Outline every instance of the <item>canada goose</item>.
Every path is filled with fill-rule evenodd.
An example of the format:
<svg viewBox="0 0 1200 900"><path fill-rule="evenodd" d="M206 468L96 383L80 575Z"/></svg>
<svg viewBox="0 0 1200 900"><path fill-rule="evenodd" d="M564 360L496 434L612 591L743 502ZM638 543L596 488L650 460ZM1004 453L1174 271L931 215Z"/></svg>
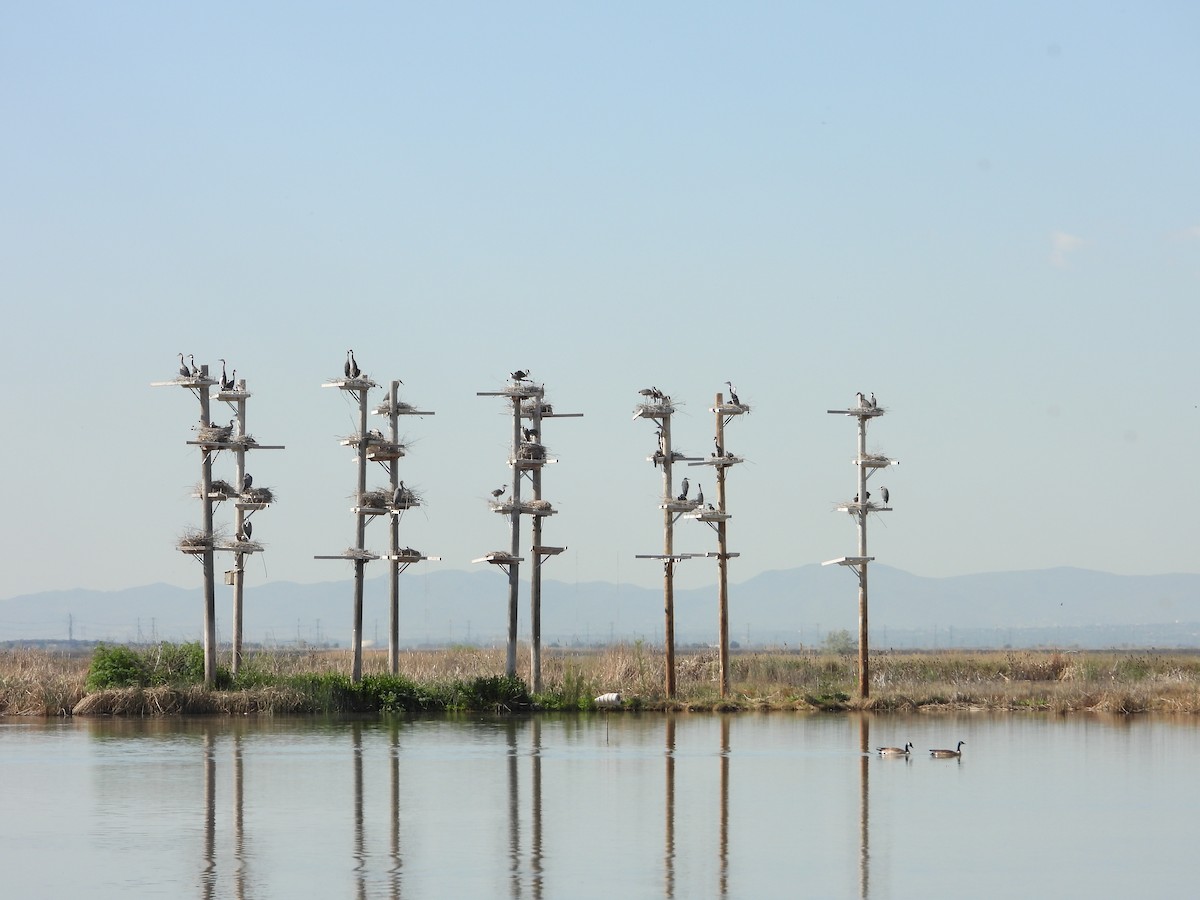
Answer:
<svg viewBox="0 0 1200 900"><path fill-rule="evenodd" d="M910 743L906 743L903 749L896 747L881 747L877 748L877 752L882 756L888 757L903 756L908 756L913 745Z"/></svg>
<svg viewBox="0 0 1200 900"><path fill-rule="evenodd" d="M961 748L965 745L965 741L959 741L955 750L943 749L930 749L931 758L950 758L961 757L962 752Z"/></svg>

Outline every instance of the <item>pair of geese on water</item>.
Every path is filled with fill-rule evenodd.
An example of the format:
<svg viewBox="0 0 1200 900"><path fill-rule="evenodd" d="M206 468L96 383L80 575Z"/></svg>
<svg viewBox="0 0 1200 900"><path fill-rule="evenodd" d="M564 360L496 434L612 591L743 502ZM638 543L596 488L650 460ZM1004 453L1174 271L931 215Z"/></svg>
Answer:
<svg viewBox="0 0 1200 900"><path fill-rule="evenodd" d="M903 748L895 747L880 747L876 750L882 757L908 757L914 745L907 742ZM959 741L956 749L930 749L931 758L952 758L961 757L965 741Z"/></svg>

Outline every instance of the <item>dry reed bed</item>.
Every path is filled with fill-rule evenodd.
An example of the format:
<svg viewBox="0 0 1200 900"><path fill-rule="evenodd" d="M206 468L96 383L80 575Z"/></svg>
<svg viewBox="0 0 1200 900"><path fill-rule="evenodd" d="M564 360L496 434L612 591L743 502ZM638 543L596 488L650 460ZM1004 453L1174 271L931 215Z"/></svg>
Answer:
<svg viewBox="0 0 1200 900"><path fill-rule="evenodd" d="M1181 653L1086 651L883 653L871 657L871 697L856 701L856 657L829 653L743 652L731 657L731 695L723 700L719 694L719 661L715 651L676 654L676 699L667 700L664 690L664 657L661 650L637 642L590 651L546 648L542 654L543 686L537 698L550 707L584 708L598 695L618 690L633 708L697 710L816 710L865 709L881 711L1002 710L1074 711L1200 713L1200 655ZM185 712L228 714L309 712L308 703L298 690L269 684L299 675L351 672L350 651L266 651L247 654L246 665L266 685L242 690L206 692L200 687L132 688L86 693L85 682L91 656L36 650L0 650L0 714L46 716L106 712L129 715L167 715ZM402 652L399 671L416 684L436 684L494 676L505 671L505 649L464 647ZM363 674L384 674L389 670L386 651L366 651L363 660ZM518 652L518 678L530 684L528 647Z"/></svg>

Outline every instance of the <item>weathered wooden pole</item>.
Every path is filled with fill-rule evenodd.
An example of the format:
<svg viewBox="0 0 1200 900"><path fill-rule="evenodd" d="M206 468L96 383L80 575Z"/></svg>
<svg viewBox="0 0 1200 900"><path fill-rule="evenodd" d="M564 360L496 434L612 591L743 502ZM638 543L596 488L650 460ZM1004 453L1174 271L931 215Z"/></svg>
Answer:
<svg viewBox="0 0 1200 900"><path fill-rule="evenodd" d="M673 584L674 563L673 530L675 514L670 503L674 498L672 470L673 454L671 439L671 414L669 410L661 418L662 428L663 476L665 502L664 508L664 623L665 673L665 691L667 699L674 699L676 692Z"/></svg>
<svg viewBox="0 0 1200 900"><path fill-rule="evenodd" d="M539 693L542 689L541 656L541 572L543 559L541 555L543 516L535 514L532 518L531 529L531 546L533 558L530 595L531 617L531 638L530 655L532 692ZM542 394L533 398L531 412L532 432L536 435L538 444L542 444ZM543 456L539 463L532 468L532 485L533 501L542 500L542 471L545 461L543 449Z"/></svg>
<svg viewBox="0 0 1200 900"><path fill-rule="evenodd" d="M512 504L510 520L511 534L510 544L511 562L509 566L508 635L506 655L506 676L516 677L516 653L518 622L519 584L520 519L521 513L521 473L519 459L521 435L521 406L523 395L522 391L515 391L511 399L513 410L511 469L510 475L512 490L511 498Z"/></svg>
<svg viewBox="0 0 1200 900"><path fill-rule="evenodd" d="M867 531L868 500L867 493L866 438L867 416L858 416L858 497L859 501L858 516L858 555L862 560L859 571L858 636L858 699L867 699L869 695L868 610L868 576Z"/></svg>
<svg viewBox="0 0 1200 900"><path fill-rule="evenodd" d="M399 593L400 571L399 552L400 516L398 510L393 510L390 520L390 585L389 608L389 670L394 676L399 670ZM391 380L389 398L390 439L398 453L399 441L399 408L398 410L400 380ZM396 497L399 486L399 460L398 456L390 461L390 485L393 498Z"/></svg>
<svg viewBox="0 0 1200 900"><path fill-rule="evenodd" d="M231 668L232 675L237 676L241 667L243 636L244 562L245 555L241 551L235 552L233 573L234 585ZM246 471L245 460L245 442L238 442L235 451L235 464L236 489L240 492L243 487ZM245 381L243 378L239 384L242 395L237 401L236 414L239 435L246 435L246 414ZM245 512L240 503L235 503L235 539L240 542L242 537L245 520Z"/></svg>
<svg viewBox="0 0 1200 900"><path fill-rule="evenodd" d="M717 523L718 549L719 630L720 695L724 698L728 696L730 688L729 655L730 651L728 605L728 562L727 521L723 514ZM726 467L719 463L715 466L718 512L726 514ZM723 394L717 393L715 402L716 412L716 446L724 449L724 415L721 409L723 405Z"/></svg>
<svg viewBox="0 0 1200 900"><path fill-rule="evenodd" d="M205 687L210 689L215 686L217 663L213 529L212 470L212 451L207 447L202 447L202 478L201 482L202 524L204 547L202 559L205 603L204 616L204 675ZM198 391L200 399L200 420L203 426L211 422L210 399L207 384L203 384ZM200 376L204 382L208 382L208 365L201 365Z"/></svg>
<svg viewBox="0 0 1200 900"><path fill-rule="evenodd" d="M355 548L361 554L365 549L365 537L366 515L362 508L366 489L367 452L368 446L367 419L367 387L363 386L355 390L359 405L358 466L356 514L356 537ZM357 683L362 679L362 644L363 602L366 559L360 556L354 560L355 571L353 626L353 645L352 682Z"/></svg>

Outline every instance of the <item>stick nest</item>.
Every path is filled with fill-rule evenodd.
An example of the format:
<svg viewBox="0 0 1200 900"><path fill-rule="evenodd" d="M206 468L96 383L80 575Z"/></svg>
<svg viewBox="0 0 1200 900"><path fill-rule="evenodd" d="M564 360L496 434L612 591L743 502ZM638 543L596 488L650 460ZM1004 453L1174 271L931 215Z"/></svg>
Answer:
<svg viewBox="0 0 1200 900"><path fill-rule="evenodd" d="M232 426L219 426L213 423L205 425L201 425L196 428L199 441L206 443L216 443L223 444L229 442L233 434L233 430Z"/></svg>
<svg viewBox="0 0 1200 900"><path fill-rule="evenodd" d="M376 406L373 412L378 415L386 415L390 416L393 411L391 400L389 398ZM397 401L395 407L395 411L402 413L416 409L416 407L403 401Z"/></svg>
<svg viewBox="0 0 1200 900"><path fill-rule="evenodd" d="M240 499L245 502L254 503L273 503L276 499L272 489L268 487L253 487L240 494Z"/></svg>
<svg viewBox="0 0 1200 900"><path fill-rule="evenodd" d="M218 479L211 482L211 494L219 495L220 499L226 500L239 497L239 493L235 487L225 480ZM202 484L197 484L195 491L197 496L202 496Z"/></svg>
<svg viewBox="0 0 1200 900"><path fill-rule="evenodd" d="M385 509L390 506L391 494L391 490L377 489L364 492L358 496L358 507L378 509Z"/></svg>

